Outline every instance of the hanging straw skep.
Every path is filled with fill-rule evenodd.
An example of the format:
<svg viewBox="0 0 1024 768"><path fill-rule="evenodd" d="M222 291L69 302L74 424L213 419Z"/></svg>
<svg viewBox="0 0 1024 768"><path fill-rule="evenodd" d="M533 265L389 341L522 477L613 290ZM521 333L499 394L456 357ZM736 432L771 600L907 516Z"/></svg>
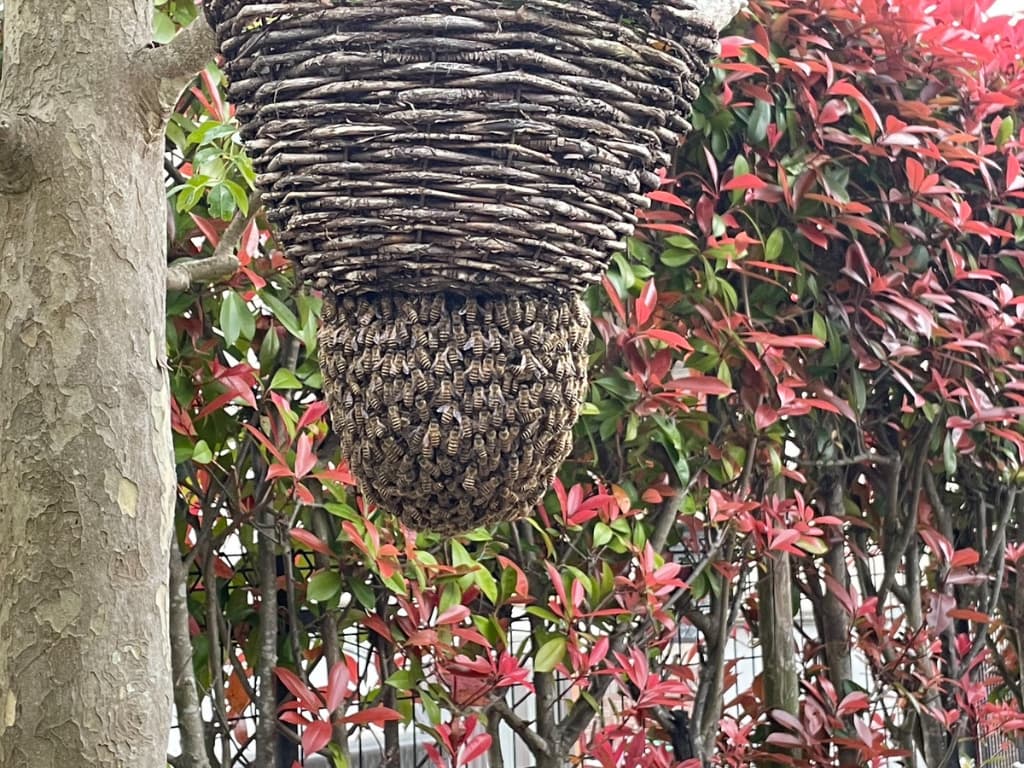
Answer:
<svg viewBox="0 0 1024 768"><path fill-rule="evenodd" d="M206 0L204 7L221 43L229 89L271 221L306 283L325 293L320 355L334 425L365 496L414 526L451 532L521 516L536 504L571 448L571 431L585 396L589 316L578 295L601 277L613 252L622 249L671 155L717 46L715 25L686 0Z"/></svg>

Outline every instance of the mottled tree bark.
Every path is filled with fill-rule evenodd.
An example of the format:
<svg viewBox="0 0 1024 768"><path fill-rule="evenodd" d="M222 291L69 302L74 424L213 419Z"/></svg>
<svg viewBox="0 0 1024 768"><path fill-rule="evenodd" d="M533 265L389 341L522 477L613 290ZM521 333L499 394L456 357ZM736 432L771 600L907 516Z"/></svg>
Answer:
<svg viewBox="0 0 1024 768"><path fill-rule="evenodd" d="M205 50L201 30L188 36L192 56L150 49L152 0L7 0L3 76L0 82L0 766L150 768L164 765L171 704L167 574L174 483L164 353L164 199L161 170L164 120L169 113L169 94L182 86L184 71L202 66L196 51Z"/></svg>

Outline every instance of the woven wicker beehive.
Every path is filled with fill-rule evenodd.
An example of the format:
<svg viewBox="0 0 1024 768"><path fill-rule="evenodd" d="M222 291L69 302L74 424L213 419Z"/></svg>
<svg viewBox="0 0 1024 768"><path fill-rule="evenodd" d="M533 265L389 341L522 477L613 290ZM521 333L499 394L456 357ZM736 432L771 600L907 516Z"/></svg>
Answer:
<svg viewBox="0 0 1024 768"><path fill-rule="evenodd" d="M614 250L621 249L674 147L716 47L716 32L684 0L294 0L205 0L206 14L218 35L244 140L253 158L269 216L306 282L326 293L320 354L334 425L366 495L417 527L454 530L521 514L538 500L565 455L585 389L586 312L576 295L599 278Z"/></svg>

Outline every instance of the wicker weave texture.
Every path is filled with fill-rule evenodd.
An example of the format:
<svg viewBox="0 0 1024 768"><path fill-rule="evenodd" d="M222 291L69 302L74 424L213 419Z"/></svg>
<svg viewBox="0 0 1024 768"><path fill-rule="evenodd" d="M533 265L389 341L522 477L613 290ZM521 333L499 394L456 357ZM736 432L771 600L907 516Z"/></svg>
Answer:
<svg viewBox="0 0 1024 768"><path fill-rule="evenodd" d="M341 293L400 291L503 295L515 292L572 293L598 280L610 256L634 230L636 209L648 203L643 195L657 184L656 169L667 164L716 48L714 31L696 19L694 7L683 1L565 0L295 0L262 4L240 0L206 0L207 13L217 31L246 144L255 161L261 190L288 254L313 286Z"/></svg>
<svg viewBox="0 0 1024 768"><path fill-rule="evenodd" d="M589 314L579 298L537 298L475 299L450 294L416 295L326 296L320 337L321 363L334 426L365 497L393 513L410 527L453 533L526 515L539 500L571 448L571 433L585 395Z"/></svg>

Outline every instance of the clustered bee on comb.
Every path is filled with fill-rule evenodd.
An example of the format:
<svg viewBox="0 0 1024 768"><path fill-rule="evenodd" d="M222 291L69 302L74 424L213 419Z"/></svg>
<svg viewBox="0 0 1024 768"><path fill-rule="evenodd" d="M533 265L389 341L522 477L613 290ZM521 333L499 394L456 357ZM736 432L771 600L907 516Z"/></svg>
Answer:
<svg viewBox="0 0 1024 768"><path fill-rule="evenodd" d="M411 527L455 532L521 516L535 505L571 448L571 429L579 415L586 388L586 347L589 335L589 314L579 298L516 296L501 298L445 297L445 312L435 312L437 296L381 295L325 297L324 321L320 334L321 361L333 422L366 497L390 510ZM433 365L440 357L446 365Z"/></svg>

